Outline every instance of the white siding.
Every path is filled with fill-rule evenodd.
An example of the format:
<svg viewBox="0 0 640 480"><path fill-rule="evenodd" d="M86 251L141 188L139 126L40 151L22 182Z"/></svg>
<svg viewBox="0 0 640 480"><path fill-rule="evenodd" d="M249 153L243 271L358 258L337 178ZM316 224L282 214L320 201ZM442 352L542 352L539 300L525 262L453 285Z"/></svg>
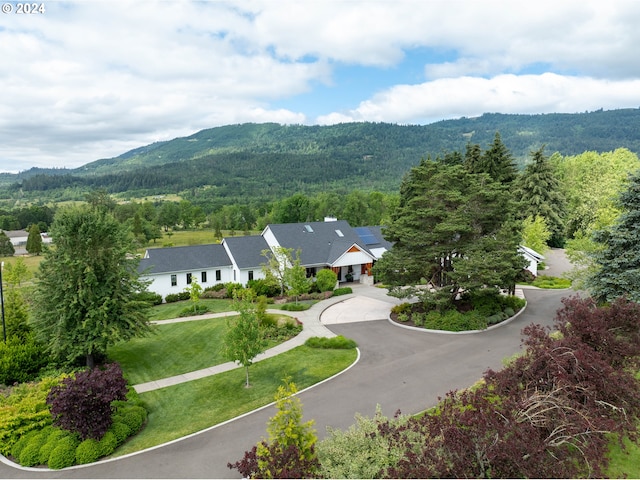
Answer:
<svg viewBox="0 0 640 480"><path fill-rule="evenodd" d="M196 271L190 272L185 271L168 273L156 274L141 276L141 280L151 280L151 284L147 287L149 291L159 294L164 298L166 295L183 292L187 286L186 279L188 273L192 273L192 278L201 285L203 289L214 285L218 283L224 283L233 281L233 269L229 266ZM201 282L201 274L203 270L207 273L207 283ZM171 275L176 275L177 282L176 286L171 286ZM220 270L221 276L221 280L216 282L216 270Z"/></svg>

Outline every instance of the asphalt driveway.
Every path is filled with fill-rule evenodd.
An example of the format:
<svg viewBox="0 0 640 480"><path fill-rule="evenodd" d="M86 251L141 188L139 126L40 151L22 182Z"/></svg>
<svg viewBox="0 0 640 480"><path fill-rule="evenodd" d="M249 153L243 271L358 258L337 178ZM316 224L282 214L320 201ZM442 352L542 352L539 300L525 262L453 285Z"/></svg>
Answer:
<svg viewBox="0 0 640 480"><path fill-rule="evenodd" d="M565 291L525 290L530 305L515 321L498 329L475 334L453 335L410 331L393 326L387 321L381 305L382 299L363 296L361 313L368 321L332 323L332 319L346 315L343 303L348 303L351 311L358 306L353 302L344 302L325 311L322 319L332 331L357 340L362 355L358 363L341 375L301 394L306 419L314 419L319 436L323 437L328 426L345 429L352 424L356 413L372 415L379 403L384 414L391 416L398 410L408 414L416 413L434 405L447 391L468 386L478 380L487 368L500 369L502 360L520 349L521 329L529 323L551 324L562 297L572 293ZM226 467L227 462L239 459L245 451L266 435L266 422L276 412L272 406L215 428L145 452L89 466L57 471L16 470L0 463L0 478L229 478L238 473ZM373 297L379 297L383 292L372 291ZM378 311L379 319L371 318ZM390 300L385 312L395 300Z"/></svg>

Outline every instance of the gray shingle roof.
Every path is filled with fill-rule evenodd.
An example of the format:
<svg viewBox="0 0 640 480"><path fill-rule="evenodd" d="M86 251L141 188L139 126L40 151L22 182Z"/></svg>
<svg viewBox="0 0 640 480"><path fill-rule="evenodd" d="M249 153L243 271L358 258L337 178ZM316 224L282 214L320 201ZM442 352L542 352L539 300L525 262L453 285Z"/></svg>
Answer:
<svg viewBox="0 0 640 480"><path fill-rule="evenodd" d="M140 273L144 272L154 274L181 271L186 271L203 270L218 267L229 266L232 264L222 244L208 244L203 245L149 249L147 251L148 258L141 259L138 269Z"/></svg>
<svg viewBox="0 0 640 480"><path fill-rule="evenodd" d="M269 246L261 235L254 235L252 236L230 237L223 240L229 249L239 268L247 268L258 267L267 262L267 258L262 255L263 250L268 250Z"/></svg>
<svg viewBox="0 0 640 480"><path fill-rule="evenodd" d="M329 265L333 263L351 247L355 244L364 251L371 254L371 252L349 224L343 220L326 222L312 222L289 224L270 224L268 227L275 236L279 244L283 247L294 249L294 255L298 247L301 251L300 256L301 264L306 266Z"/></svg>

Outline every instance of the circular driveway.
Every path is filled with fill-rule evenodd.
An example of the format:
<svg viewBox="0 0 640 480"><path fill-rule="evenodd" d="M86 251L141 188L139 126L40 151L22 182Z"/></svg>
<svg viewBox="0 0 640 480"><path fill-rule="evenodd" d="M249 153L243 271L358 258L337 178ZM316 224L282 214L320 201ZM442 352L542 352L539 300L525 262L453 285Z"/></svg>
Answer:
<svg viewBox="0 0 640 480"><path fill-rule="evenodd" d="M376 298L358 296L331 307L324 312L322 319L333 332L357 340L362 355L358 363L338 377L300 394L306 419L313 419L320 438L325 436L327 427L346 429L354 422L354 414L373 415L378 404L386 415L391 416L398 410L409 415L433 406L449 390L467 387L479 379L487 368L500 369L502 360L520 350L522 328L531 323L550 325L563 297L573 293L566 291L525 290L529 305L517 319L501 328L476 334L454 335L410 331L391 325L386 318L394 299L385 302L378 297L384 293L371 290ZM237 472L227 469L226 464L240 459L244 453L266 435L266 422L276 412L272 406L217 427L151 450L93 465L60 471L19 470L0 464L0 478L228 478L237 476ZM368 321L344 322L357 314ZM340 317L343 323L331 323Z"/></svg>

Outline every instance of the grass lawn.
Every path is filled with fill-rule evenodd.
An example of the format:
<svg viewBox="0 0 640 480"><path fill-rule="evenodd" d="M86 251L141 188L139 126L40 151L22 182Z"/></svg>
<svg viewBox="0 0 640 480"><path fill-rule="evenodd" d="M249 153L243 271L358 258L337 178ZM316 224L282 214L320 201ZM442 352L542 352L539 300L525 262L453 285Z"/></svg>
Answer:
<svg viewBox="0 0 640 480"><path fill-rule="evenodd" d="M610 465L606 473L608 478L640 478L640 446L631 442L630 440L625 439L625 445L626 449L622 450L616 440L613 440L610 445L609 452Z"/></svg>
<svg viewBox="0 0 640 480"><path fill-rule="evenodd" d="M180 317L182 311L193 307L192 302L188 300L171 303L166 303L159 305L153 306L150 311L150 316L149 318L151 321L166 320ZM208 313L218 313L230 311L232 310L232 300L228 299L200 299L199 304L202 305L206 305L208 309Z"/></svg>
<svg viewBox="0 0 640 480"><path fill-rule="evenodd" d="M245 369L240 368L217 375L158 390L139 394L149 411L148 423L142 431L116 451L116 456L134 452L170 441L215 425L272 402L275 394L284 377L289 375L300 391L301 390L333 375L346 368L355 361L358 352L354 349L344 350L317 349L301 346L277 356L254 364L249 369L251 388L245 388Z"/></svg>
<svg viewBox="0 0 640 480"><path fill-rule="evenodd" d="M213 318L192 321L159 325L153 327L156 333L144 338L137 338L109 348L108 353L110 359L120 364L127 379L133 385L206 368L226 362L222 350L223 346L220 340L226 332L226 324L227 318ZM266 348L271 348L278 343L270 340Z"/></svg>

